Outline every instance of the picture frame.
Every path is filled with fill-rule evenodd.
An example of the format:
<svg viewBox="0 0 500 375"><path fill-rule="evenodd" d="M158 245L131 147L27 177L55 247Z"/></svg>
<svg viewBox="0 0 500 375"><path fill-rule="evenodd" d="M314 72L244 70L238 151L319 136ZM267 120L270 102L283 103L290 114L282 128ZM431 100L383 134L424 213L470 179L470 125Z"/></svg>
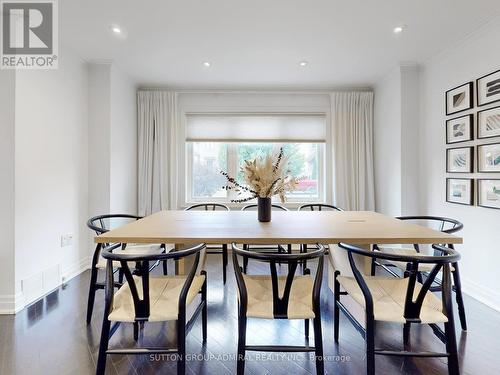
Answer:
<svg viewBox="0 0 500 375"><path fill-rule="evenodd" d="M500 101L500 70L496 71L481 77L476 80L476 94L477 106L479 107L496 102Z"/></svg>
<svg viewBox="0 0 500 375"><path fill-rule="evenodd" d="M492 108L483 110L477 113L477 138L480 139L496 137L500 136L500 106Z"/></svg>
<svg viewBox="0 0 500 375"><path fill-rule="evenodd" d="M466 83L449 90L445 94L445 101L446 115L450 115L465 111L473 108L473 81Z"/></svg>
<svg viewBox="0 0 500 375"><path fill-rule="evenodd" d="M477 179L477 205L481 207L489 208L500 209L500 179Z"/></svg>
<svg viewBox="0 0 500 375"><path fill-rule="evenodd" d="M477 146L477 157L478 173L496 173L500 172L500 143L493 143L491 144L483 144Z"/></svg>
<svg viewBox="0 0 500 375"><path fill-rule="evenodd" d="M466 205L473 205L474 193L474 188L473 179L465 178L446 178L446 202L450 203Z"/></svg>
<svg viewBox="0 0 500 375"><path fill-rule="evenodd" d="M469 141L473 140L473 113L468 115L462 116L447 120L446 123L446 144L451 144Z"/></svg>
<svg viewBox="0 0 500 375"><path fill-rule="evenodd" d="M472 145L469 147L464 147L450 148L446 149L446 173L473 173L473 160L474 154Z"/></svg>

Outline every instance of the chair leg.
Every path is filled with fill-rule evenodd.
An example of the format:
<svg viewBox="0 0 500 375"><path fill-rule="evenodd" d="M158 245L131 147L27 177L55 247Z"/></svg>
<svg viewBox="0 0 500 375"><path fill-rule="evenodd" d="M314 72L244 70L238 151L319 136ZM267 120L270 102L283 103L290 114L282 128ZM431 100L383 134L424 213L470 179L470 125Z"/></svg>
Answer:
<svg viewBox="0 0 500 375"><path fill-rule="evenodd" d="M292 254L292 246L293 245L289 244L287 246L287 252L288 254ZM291 264L289 262L288 265L288 270L290 271Z"/></svg>
<svg viewBox="0 0 500 375"><path fill-rule="evenodd" d="M237 361L237 375L243 375L245 368L245 358L246 336L246 327L247 321L246 317L238 316L238 351L237 356L238 354Z"/></svg>
<svg viewBox="0 0 500 375"><path fill-rule="evenodd" d="M319 375L324 373L323 349L322 335L321 322L321 318L319 312L313 320L314 332L315 349L316 361L316 373Z"/></svg>
<svg viewBox="0 0 500 375"><path fill-rule="evenodd" d="M375 327L375 323L372 317L367 317L366 322L366 339L365 337L366 345L366 367L367 375L375 375L375 352L374 354L375 349L374 345Z"/></svg>
<svg viewBox="0 0 500 375"><path fill-rule="evenodd" d="M138 341L139 325L139 324L137 321L133 323L133 333L134 341Z"/></svg>
<svg viewBox="0 0 500 375"><path fill-rule="evenodd" d="M118 271L118 282L121 284L123 284L124 273L121 267Z"/></svg>
<svg viewBox="0 0 500 375"><path fill-rule="evenodd" d="M448 360L448 371L449 375L459 375L459 366L457 350L456 338L453 317L448 321L448 322L444 324L445 328L446 344L446 350L449 355Z"/></svg>
<svg viewBox="0 0 500 375"><path fill-rule="evenodd" d="M375 276L376 272L376 260L377 259L373 258L371 260L371 273L370 271L371 276Z"/></svg>
<svg viewBox="0 0 500 375"><path fill-rule="evenodd" d="M304 321L305 337L308 338L309 338L309 319L305 319Z"/></svg>
<svg viewBox="0 0 500 375"><path fill-rule="evenodd" d="M168 264L166 260L164 261L163 262L163 275L168 275Z"/></svg>
<svg viewBox="0 0 500 375"><path fill-rule="evenodd" d="M185 345L186 341L186 327L185 316L181 316L179 313L179 318L177 321L177 348L178 352L177 365L177 375L185 375L185 365L186 349Z"/></svg>
<svg viewBox="0 0 500 375"><path fill-rule="evenodd" d="M247 273L248 261L249 263L248 257L244 257L243 260L243 273L247 274L245 273Z"/></svg>
<svg viewBox="0 0 500 375"><path fill-rule="evenodd" d="M244 256L243 257L243 273L247 273L248 262L248 258ZM244 250L248 250L248 246L247 244L243 244L243 248Z"/></svg>
<svg viewBox="0 0 500 375"><path fill-rule="evenodd" d="M462 330L467 331L467 327L465 311L461 286L460 274L459 272L458 263L454 263L453 266L454 270L452 273L453 279L453 283L455 288L456 300L458 307L458 312Z"/></svg>
<svg viewBox="0 0 500 375"><path fill-rule="evenodd" d="M87 314L86 318L87 324L90 324L91 322L95 298L98 269L93 265L91 270L91 274L89 290L88 301L87 310Z"/></svg>
<svg viewBox="0 0 500 375"><path fill-rule="evenodd" d="M405 348L409 344L410 334L411 324L409 323L404 323L403 328L403 341Z"/></svg>
<svg viewBox="0 0 500 375"><path fill-rule="evenodd" d="M227 275L226 271L228 262L228 248L227 244L223 244L225 245L222 245L222 254L223 272L223 284L225 285L226 283Z"/></svg>
<svg viewBox="0 0 500 375"><path fill-rule="evenodd" d="M335 270L334 283L334 342L337 343L339 342L339 321L340 313L339 315L340 310L338 304L340 300L340 285L338 281L337 282L337 277L339 274L339 272Z"/></svg>
<svg viewBox="0 0 500 375"><path fill-rule="evenodd" d="M308 248L307 245L308 244L303 244L302 251L303 253L307 253ZM307 267L307 260L303 260L302 265L304 271Z"/></svg>
<svg viewBox="0 0 500 375"><path fill-rule="evenodd" d="M203 306L202 311L202 332L203 342L205 343L207 340L207 310L208 312L207 303L207 283L206 272L204 273L205 277L205 280L202 287L202 292L201 294Z"/></svg>
<svg viewBox="0 0 500 375"><path fill-rule="evenodd" d="M110 330L111 322L105 317L103 321L101 333L101 337L97 364L96 375L104 375L105 372L107 355L106 352L108 348Z"/></svg>

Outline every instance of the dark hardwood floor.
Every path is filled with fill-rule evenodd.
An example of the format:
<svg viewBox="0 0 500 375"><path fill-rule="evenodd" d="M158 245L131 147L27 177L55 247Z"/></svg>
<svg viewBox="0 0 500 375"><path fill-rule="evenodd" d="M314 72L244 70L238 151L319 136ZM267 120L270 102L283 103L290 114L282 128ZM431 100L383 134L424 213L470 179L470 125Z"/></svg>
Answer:
<svg viewBox="0 0 500 375"><path fill-rule="evenodd" d="M14 316L0 316L0 374L92 374L95 370L102 318L103 304L103 291L98 292L92 325L86 326L85 319L89 274L88 270L59 289ZM221 260L219 255L209 255L207 265L209 281L208 296L208 343L204 346L201 342L201 320L196 323L187 338L187 353L193 356L187 365L187 374L234 374L236 367L235 358L237 338L237 322L236 315L237 295L235 281L230 261L227 286L223 287L221 273ZM457 327L457 337L459 346L461 370L463 374L498 374L500 366L500 314L473 299L466 296L466 304L469 330L466 334ZM332 307L333 297L327 285L325 276L322 294L323 332L326 361L325 368L327 374L361 374L365 372L364 357L364 342L345 317L341 316L339 346L333 343ZM304 342L304 321L273 321L252 319L248 322L248 344L286 344L297 345ZM258 353L252 352L246 366L246 374L304 374L315 373L314 361L304 355ZM107 374L175 374L176 362L160 356L108 356ZM402 359L394 357L376 357L377 374L447 374L446 359ZM146 325L138 343L157 346L175 343L175 325L171 323L151 323ZM377 347L402 348L402 329L399 325L377 324ZM414 348L442 351L444 347L427 326L412 328L411 340ZM111 340L110 346L121 347L134 345L132 324L121 326ZM257 270L258 265L250 263L249 272ZM311 329L311 345L315 341Z"/></svg>

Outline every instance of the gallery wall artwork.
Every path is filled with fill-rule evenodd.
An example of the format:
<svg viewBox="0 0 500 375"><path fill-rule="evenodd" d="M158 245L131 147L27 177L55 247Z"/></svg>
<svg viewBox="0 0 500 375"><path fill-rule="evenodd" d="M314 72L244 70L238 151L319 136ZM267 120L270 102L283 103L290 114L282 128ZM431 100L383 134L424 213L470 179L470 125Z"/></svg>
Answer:
<svg viewBox="0 0 500 375"><path fill-rule="evenodd" d="M500 101L500 70L489 74L480 78L476 80L477 94L477 105L481 106L499 101Z"/></svg>
<svg viewBox="0 0 500 375"><path fill-rule="evenodd" d="M500 143L493 144L486 144L478 146L478 172L482 173L495 172L500 172Z"/></svg>
<svg viewBox="0 0 500 375"><path fill-rule="evenodd" d="M500 136L500 107L497 107L477 112L477 138L488 138Z"/></svg>
<svg viewBox="0 0 500 375"><path fill-rule="evenodd" d="M472 81L447 91L445 95L446 110L446 114L449 115L461 112L473 108L473 85Z"/></svg>
<svg viewBox="0 0 500 375"><path fill-rule="evenodd" d="M478 205L483 207L500 209L500 179L478 179L477 182L478 197L477 198Z"/></svg>
<svg viewBox="0 0 500 375"><path fill-rule="evenodd" d="M446 145L465 143L460 147L446 148L446 173L466 174L466 176L451 177L446 179L446 202L473 205L476 198L476 205L482 207L500 209L500 178L486 175L500 172L500 69L476 79L475 87L472 81L458 86L445 92L445 112L447 117L446 122ZM469 178L473 172L482 174L477 179ZM476 113L471 113L474 108L473 91L476 98ZM456 114L464 111L470 111L460 115ZM490 138L499 138L496 142ZM472 191L478 192L475 196ZM476 138L477 142L472 143Z"/></svg>
<svg viewBox="0 0 500 375"><path fill-rule="evenodd" d="M473 205L473 179L459 179L447 178L447 196L446 201L450 203L454 203L466 205Z"/></svg>
<svg viewBox="0 0 500 375"><path fill-rule="evenodd" d="M473 147L462 147L460 148L453 148L447 149L447 153L446 157L447 161L447 173L472 173L473 169Z"/></svg>
<svg viewBox="0 0 500 375"><path fill-rule="evenodd" d="M469 114L461 117L451 119L446 121L446 143L449 144L462 142L469 141L473 139L473 114Z"/></svg>

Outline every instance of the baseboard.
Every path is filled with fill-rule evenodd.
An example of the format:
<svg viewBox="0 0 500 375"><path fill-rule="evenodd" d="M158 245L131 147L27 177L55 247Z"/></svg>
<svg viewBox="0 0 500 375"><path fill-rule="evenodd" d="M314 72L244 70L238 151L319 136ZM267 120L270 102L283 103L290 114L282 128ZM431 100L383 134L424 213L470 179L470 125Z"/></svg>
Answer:
<svg viewBox="0 0 500 375"><path fill-rule="evenodd" d="M15 295L8 295L0 296L0 315L11 314L15 314L22 310L22 309L39 300L52 292L63 284L90 268L91 262L91 257L89 256L83 258L66 268L61 273L61 279L57 285L50 290L40 291L40 294L30 300L26 300L22 292Z"/></svg>
<svg viewBox="0 0 500 375"><path fill-rule="evenodd" d="M472 298L495 310L500 312L500 294L498 291L485 287L474 282L468 279L461 278L463 292Z"/></svg>
<svg viewBox="0 0 500 375"><path fill-rule="evenodd" d="M91 256L87 256L87 257L80 259L80 260L69 267L65 268L62 273L62 279L61 283L65 283L82 273L88 269L90 269L91 265L92 258Z"/></svg>
<svg viewBox="0 0 500 375"><path fill-rule="evenodd" d="M4 315L15 314L24 308L24 298L22 293L18 293L14 295L0 295L0 315Z"/></svg>

